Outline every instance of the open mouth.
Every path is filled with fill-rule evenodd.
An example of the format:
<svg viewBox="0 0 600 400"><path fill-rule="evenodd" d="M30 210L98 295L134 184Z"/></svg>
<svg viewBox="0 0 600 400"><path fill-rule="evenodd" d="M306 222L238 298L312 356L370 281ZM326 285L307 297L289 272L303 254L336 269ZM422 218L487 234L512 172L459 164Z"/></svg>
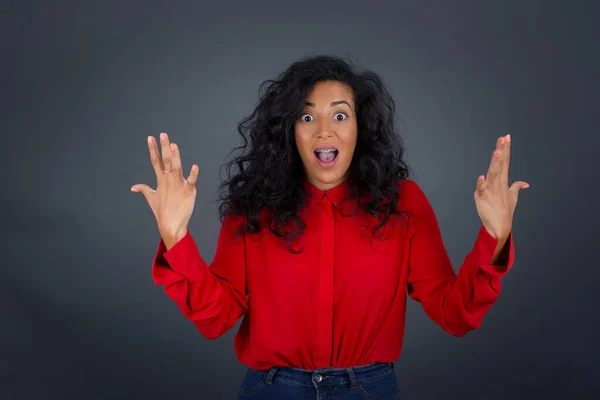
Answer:
<svg viewBox="0 0 600 400"><path fill-rule="evenodd" d="M339 153L338 149L334 147L323 147L315 150L314 153L316 157L319 164L324 167L331 167L336 160Z"/></svg>

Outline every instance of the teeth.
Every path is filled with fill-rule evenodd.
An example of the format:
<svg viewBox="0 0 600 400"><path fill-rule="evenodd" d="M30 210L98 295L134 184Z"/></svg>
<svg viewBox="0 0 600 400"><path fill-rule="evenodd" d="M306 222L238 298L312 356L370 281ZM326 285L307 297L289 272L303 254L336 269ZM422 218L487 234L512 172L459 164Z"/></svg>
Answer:
<svg viewBox="0 0 600 400"><path fill-rule="evenodd" d="M328 153L335 152L338 150L334 149L319 149L315 150L315 152L322 153Z"/></svg>

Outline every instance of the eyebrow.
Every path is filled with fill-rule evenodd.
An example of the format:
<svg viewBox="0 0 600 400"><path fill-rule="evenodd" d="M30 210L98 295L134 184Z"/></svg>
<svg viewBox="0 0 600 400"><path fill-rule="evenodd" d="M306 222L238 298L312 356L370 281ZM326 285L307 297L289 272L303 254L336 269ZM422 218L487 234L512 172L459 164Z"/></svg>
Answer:
<svg viewBox="0 0 600 400"><path fill-rule="evenodd" d="M351 105L346 101L344 100L338 100L331 103L330 102L330 107L332 107L341 104L345 104L349 106L352 109ZM312 107L315 107L315 104L310 102L305 102L305 105Z"/></svg>

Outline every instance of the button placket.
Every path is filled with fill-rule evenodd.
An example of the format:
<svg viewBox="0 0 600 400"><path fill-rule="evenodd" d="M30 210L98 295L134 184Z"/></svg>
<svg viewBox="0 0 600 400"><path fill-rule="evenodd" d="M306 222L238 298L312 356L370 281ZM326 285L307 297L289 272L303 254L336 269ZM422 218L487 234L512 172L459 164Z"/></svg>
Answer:
<svg viewBox="0 0 600 400"><path fill-rule="evenodd" d="M321 228L321 240L319 274L319 302L318 319L319 323L317 332L319 345L318 358L323 367L331 364L333 325L333 307L334 261L335 231L333 211L331 201L325 195L319 204Z"/></svg>

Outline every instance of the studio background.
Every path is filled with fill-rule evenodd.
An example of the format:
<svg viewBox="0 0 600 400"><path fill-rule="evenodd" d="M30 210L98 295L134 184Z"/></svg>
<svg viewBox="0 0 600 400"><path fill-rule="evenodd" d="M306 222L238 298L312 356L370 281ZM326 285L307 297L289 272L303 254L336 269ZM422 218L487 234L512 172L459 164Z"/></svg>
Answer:
<svg viewBox="0 0 600 400"><path fill-rule="evenodd" d="M480 222L472 199L478 174L486 173L497 136L512 134L510 180L527 180L532 187L521 192L514 222L516 263L504 280L502 294L479 329L462 338L451 337L429 320L418 303L409 300L404 349L396 369L404 399L590 399L598 363L597 338L598 222L598 31L593 2L523 1L288 1L173 2L111 1L96 2L3 2L0 62L3 172L0 202L0 399L234 399L245 370L234 355L233 339L237 326L216 341L206 341L151 278L151 264L159 239L156 222L143 196L128 190L135 183L155 184L145 138L166 131L181 148L185 172L195 163L200 167L197 202L190 226L201 254L210 262L214 254L219 226L216 203L220 166L239 139L234 127L255 106L259 85L304 56L324 53L347 57L382 76L397 102L398 129L405 140L407 161L436 211L448 251L456 269L473 245Z"/></svg>

